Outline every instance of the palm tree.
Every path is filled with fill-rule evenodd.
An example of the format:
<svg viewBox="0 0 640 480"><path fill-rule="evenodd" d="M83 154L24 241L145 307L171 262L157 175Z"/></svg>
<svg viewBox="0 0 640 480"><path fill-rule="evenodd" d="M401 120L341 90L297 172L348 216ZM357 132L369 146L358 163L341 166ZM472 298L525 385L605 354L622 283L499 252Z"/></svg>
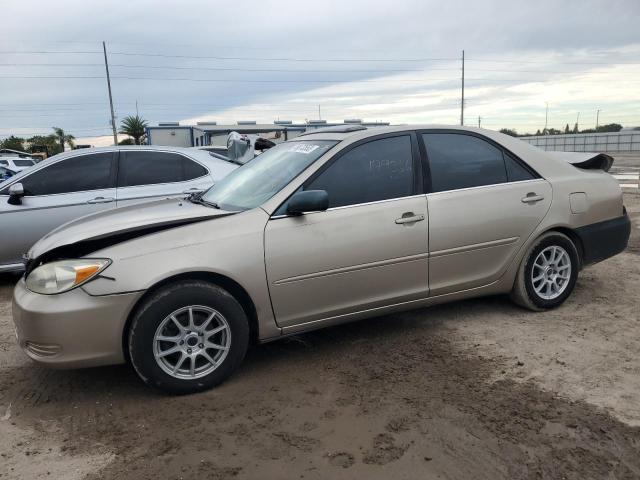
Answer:
<svg viewBox="0 0 640 480"><path fill-rule="evenodd" d="M123 119L121 124L121 128L119 133L125 134L133 138L135 144L140 145L142 140L146 134L146 128L148 125L147 121L143 119L143 118L136 114L135 116L128 116Z"/></svg>
<svg viewBox="0 0 640 480"><path fill-rule="evenodd" d="M72 148L76 145L74 144L75 136L68 134L66 134L62 128L56 127L52 127L54 131L54 134L58 141L60 145L62 153L65 149L65 143L69 145L70 148Z"/></svg>

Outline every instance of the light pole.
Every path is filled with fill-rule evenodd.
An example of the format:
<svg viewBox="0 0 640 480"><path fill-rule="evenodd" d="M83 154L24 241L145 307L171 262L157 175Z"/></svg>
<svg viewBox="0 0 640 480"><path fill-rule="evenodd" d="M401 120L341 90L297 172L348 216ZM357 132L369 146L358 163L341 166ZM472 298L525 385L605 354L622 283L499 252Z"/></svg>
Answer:
<svg viewBox="0 0 640 480"><path fill-rule="evenodd" d="M548 102L545 102L546 107L545 116L545 125L543 130L543 134L545 135L547 134L548 118Z"/></svg>
<svg viewBox="0 0 640 480"><path fill-rule="evenodd" d="M462 65L461 84L461 104L460 121L460 125L464 127L464 105L465 99L464 101L465 78L465 53L462 49L461 67Z"/></svg>
<svg viewBox="0 0 640 480"><path fill-rule="evenodd" d="M103 48L105 65L107 82L108 90L109 102L110 106L111 120L113 135L114 145L118 145L117 130L116 131L115 117L112 96L110 80L106 48L106 44L103 40Z"/></svg>
<svg viewBox="0 0 640 480"><path fill-rule="evenodd" d="M596 127L595 125L596 132L599 126L599 114L601 111L601 109L597 109L596 122Z"/></svg>

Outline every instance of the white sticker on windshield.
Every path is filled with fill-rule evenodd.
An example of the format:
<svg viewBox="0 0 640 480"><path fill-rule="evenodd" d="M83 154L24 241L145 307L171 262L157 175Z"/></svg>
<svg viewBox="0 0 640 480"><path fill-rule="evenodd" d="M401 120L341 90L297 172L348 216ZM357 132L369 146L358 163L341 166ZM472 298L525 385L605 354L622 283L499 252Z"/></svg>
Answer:
<svg viewBox="0 0 640 480"><path fill-rule="evenodd" d="M291 152L297 153L308 154L319 148L319 145L305 144L301 143L299 144L294 144L290 151Z"/></svg>

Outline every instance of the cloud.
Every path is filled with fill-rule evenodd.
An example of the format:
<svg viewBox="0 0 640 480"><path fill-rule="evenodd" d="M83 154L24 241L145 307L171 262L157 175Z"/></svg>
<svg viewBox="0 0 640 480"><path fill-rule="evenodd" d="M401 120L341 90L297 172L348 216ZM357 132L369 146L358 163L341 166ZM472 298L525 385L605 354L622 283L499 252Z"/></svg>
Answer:
<svg viewBox="0 0 640 480"><path fill-rule="evenodd" d="M418 0L390 3L386 2L326 0L320 4L282 1L206 2L124 1L98 2L60 0L54 9L44 2L10 0L2 3L3 18L29 18L30 30L20 21L4 22L0 41L0 134L46 132L55 124L81 138L104 135L108 142L110 129L101 40L107 40L116 112L119 118L135 112L136 100L141 114L150 121L214 119L221 121L316 118L319 103L324 117L339 120L352 117L397 122L459 123L460 52L466 49L466 121L475 124L479 115L487 127L513 126L521 130L540 128L546 101L555 127L574 122L578 110L585 121L599 108L603 110L602 120L640 125L637 89L640 46L637 35L640 3L633 1L508 2L501 0L441 2ZM21 51L74 53L8 53Z"/></svg>

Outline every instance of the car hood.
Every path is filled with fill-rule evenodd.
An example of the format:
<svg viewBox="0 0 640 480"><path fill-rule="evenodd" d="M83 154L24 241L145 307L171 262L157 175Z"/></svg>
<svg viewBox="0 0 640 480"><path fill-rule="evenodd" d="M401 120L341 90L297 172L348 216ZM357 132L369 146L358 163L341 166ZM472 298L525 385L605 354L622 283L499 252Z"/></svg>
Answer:
<svg viewBox="0 0 640 480"><path fill-rule="evenodd" d="M43 256L55 252L61 256L81 256L117 243L171 228L237 213L193 203L185 199L163 199L114 209L85 216L62 225L41 238L27 253L27 263L42 260Z"/></svg>

